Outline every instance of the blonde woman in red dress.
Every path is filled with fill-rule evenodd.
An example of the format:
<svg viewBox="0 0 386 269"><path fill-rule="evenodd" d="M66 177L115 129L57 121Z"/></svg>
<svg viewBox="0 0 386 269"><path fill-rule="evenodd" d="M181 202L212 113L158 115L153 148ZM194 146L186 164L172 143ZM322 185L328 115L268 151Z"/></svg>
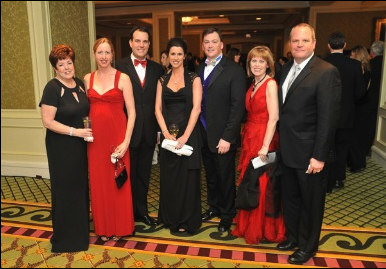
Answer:
<svg viewBox="0 0 386 269"><path fill-rule="evenodd" d="M114 49L110 40L106 38L101 38L95 41L93 49L98 68L95 72L86 75L84 79L90 106L90 117L92 121L92 126L94 141L88 144L89 176L91 195L91 204L94 227L97 235L101 236L101 240L106 241L112 240L117 241L123 236L133 235L135 227L133 211L130 177L130 160L128 147L130 143L136 116L132 86L129 76L113 68L111 64L114 58ZM115 166L110 159L113 153L124 162L128 176L127 180L119 190L115 181ZM124 105L127 111L127 118L124 112Z"/></svg>
<svg viewBox="0 0 386 269"><path fill-rule="evenodd" d="M245 103L248 114L246 123L242 132L242 146L238 169L240 170L240 175L238 185L242 181L245 171L251 159L259 156L263 161L266 160L268 152L278 150L279 142L278 134L276 127L279 116L278 89L277 83L274 79L274 63L272 54L269 48L265 46L257 46L250 51L247 57L247 75L254 78L253 82L248 90L246 96ZM259 181L260 194L258 207L251 210L239 210L235 218L236 222L236 227L231 233L238 237L244 237L247 243L252 244L257 244L261 241L280 242L285 240L285 228L280 202L278 207L274 200L280 199L279 194L272 195L272 189L279 184L278 180L269 177L266 172L260 176Z"/></svg>

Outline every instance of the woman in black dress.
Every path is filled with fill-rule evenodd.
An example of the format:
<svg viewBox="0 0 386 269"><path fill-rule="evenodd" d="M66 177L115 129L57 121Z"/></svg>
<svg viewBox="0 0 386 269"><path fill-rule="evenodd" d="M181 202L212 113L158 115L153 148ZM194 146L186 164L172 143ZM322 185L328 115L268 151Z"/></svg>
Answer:
<svg viewBox="0 0 386 269"><path fill-rule="evenodd" d="M201 155L201 141L197 123L201 108L202 91L202 87L200 79L197 75L184 69L183 64L187 51L187 46L185 41L180 38L171 38L167 45L167 50L170 63L172 67L172 71L162 77L158 83L155 109L157 120L161 129L164 138L178 141L176 148L180 148L186 144L193 147L193 154L190 156L181 156L162 148L160 154L160 200L158 220L173 232L180 233L194 233L200 228L202 223L201 214L201 181L200 177ZM175 137L170 134L168 128L171 123L177 123L179 127L178 135Z"/></svg>
<svg viewBox="0 0 386 269"><path fill-rule="evenodd" d="M83 128L82 117L87 116L89 112L89 105L84 86L81 80L74 77L75 71L74 65L75 61L75 53L69 45L57 45L52 50L48 58L56 73L55 78L49 81L45 87L40 104L43 124L47 129L46 136L46 148L49 167L51 187L52 218L53 234L51 238L52 252L74 252L87 250L89 243L89 200L88 177L87 146L84 137L92 137L92 130Z"/></svg>

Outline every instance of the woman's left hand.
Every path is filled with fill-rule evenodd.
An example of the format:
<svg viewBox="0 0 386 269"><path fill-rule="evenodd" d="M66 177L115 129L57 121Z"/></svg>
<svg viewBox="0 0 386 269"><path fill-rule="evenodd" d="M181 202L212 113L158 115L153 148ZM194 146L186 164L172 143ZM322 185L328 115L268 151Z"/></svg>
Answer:
<svg viewBox="0 0 386 269"><path fill-rule="evenodd" d="M123 143L118 146L117 147L114 152L115 153L117 154L118 159L121 159L125 154L127 150L128 146L125 145L125 143Z"/></svg>
<svg viewBox="0 0 386 269"><path fill-rule="evenodd" d="M186 143L188 139L188 137L186 137L185 133L184 135L178 138L177 141L178 142L176 146L177 149L181 149Z"/></svg>

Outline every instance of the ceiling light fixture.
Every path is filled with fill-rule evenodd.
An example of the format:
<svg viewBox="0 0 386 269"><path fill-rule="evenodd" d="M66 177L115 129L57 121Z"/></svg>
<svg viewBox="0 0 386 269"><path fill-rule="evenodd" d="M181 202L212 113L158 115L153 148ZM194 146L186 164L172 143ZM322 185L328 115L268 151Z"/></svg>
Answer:
<svg viewBox="0 0 386 269"><path fill-rule="evenodd" d="M198 19L198 17L196 16L192 17L182 17L182 22L184 23L188 23L196 19Z"/></svg>

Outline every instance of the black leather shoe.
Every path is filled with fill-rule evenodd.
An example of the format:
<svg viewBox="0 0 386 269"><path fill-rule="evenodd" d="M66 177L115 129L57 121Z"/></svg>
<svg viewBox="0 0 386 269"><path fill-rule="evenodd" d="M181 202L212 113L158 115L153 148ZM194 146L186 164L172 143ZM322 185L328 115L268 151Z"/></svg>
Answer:
<svg viewBox="0 0 386 269"><path fill-rule="evenodd" d="M293 253L293 254L288 257L288 262L292 264L298 264L298 265L306 263L310 258L314 257L316 253L314 252L310 252L312 253L305 252L299 249Z"/></svg>
<svg viewBox="0 0 386 269"><path fill-rule="evenodd" d="M208 210L203 214L202 215L202 220L205 221L212 219L214 217L218 216L218 214L212 211Z"/></svg>
<svg viewBox="0 0 386 269"><path fill-rule="evenodd" d="M284 241L280 243L276 246L276 249L282 251L292 250L296 248L298 245L297 243L292 241L287 240L285 241Z"/></svg>
<svg viewBox="0 0 386 269"><path fill-rule="evenodd" d="M231 226L232 222L232 219L221 219L221 220L218 226L218 231L220 232L224 232L229 230Z"/></svg>
<svg viewBox="0 0 386 269"><path fill-rule="evenodd" d="M351 173L358 173L363 171L366 169L364 167L356 168L352 167L350 170Z"/></svg>
<svg viewBox="0 0 386 269"><path fill-rule="evenodd" d="M155 219L147 215L146 215L144 216L143 216L135 218L135 221L142 222L149 226L154 226L159 225L158 221Z"/></svg>
<svg viewBox="0 0 386 269"><path fill-rule="evenodd" d="M334 186L332 187L337 188L343 188L344 186L344 182L342 181L336 181Z"/></svg>

